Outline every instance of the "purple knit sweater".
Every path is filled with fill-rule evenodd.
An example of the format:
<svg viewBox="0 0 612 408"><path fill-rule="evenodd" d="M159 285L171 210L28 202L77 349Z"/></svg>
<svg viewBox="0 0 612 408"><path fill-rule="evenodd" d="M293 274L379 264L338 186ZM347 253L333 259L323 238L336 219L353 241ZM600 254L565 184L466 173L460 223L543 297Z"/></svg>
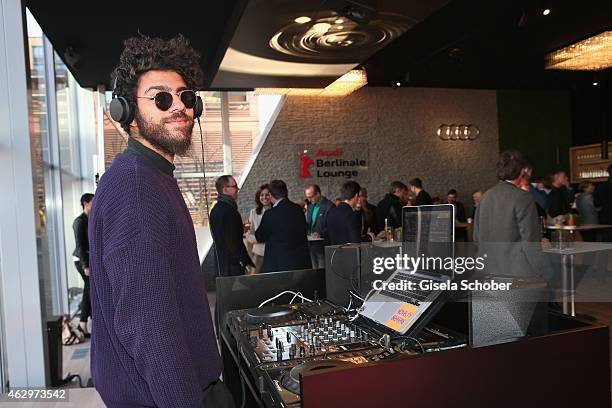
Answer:
<svg viewBox="0 0 612 408"><path fill-rule="evenodd" d="M210 384L218 379L220 372L220 360L202 273L200 269L193 224L175 179L151 166L144 157L125 152L118 155L98 186L89 222L92 317L91 370L95 387L108 407L202 407Z"/></svg>

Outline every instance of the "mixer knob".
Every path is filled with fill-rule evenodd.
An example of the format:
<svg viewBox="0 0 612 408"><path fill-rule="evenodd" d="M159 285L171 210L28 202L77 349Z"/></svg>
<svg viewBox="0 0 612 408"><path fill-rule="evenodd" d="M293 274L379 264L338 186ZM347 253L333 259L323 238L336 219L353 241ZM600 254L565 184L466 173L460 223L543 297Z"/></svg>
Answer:
<svg viewBox="0 0 612 408"><path fill-rule="evenodd" d="M314 356L316 353L316 349L314 345L312 343L309 347L309 354L310 356Z"/></svg>
<svg viewBox="0 0 612 408"><path fill-rule="evenodd" d="M267 326L267 337L271 339L273 338L272 328L269 324L269 326Z"/></svg>
<svg viewBox="0 0 612 408"><path fill-rule="evenodd" d="M300 356L302 359L305 355L305 348L304 346L300 346Z"/></svg>
<svg viewBox="0 0 612 408"><path fill-rule="evenodd" d="M363 332L362 336L362 340L365 342L367 342L369 337L368 333L367 332Z"/></svg>
<svg viewBox="0 0 612 408"><path fill-rule="evenodd" d="M355 337L355 332L356 331L352 330L350 332L350 337L353 338Z"/></svg>
<svg viewBox="0 0 612 408"><path fill-rule="evenodd" d="M263 326L259 325L261 326L258 326L258 338L262 338L263 336Z"/></svg>
<svg viewBox="0 0 612 408"><path fill-rule="evenodd" d="M291 340L291 336L290 332L287 332L287 337L286 335L287 339L287 343L288 341L290 344Z"/></svg>

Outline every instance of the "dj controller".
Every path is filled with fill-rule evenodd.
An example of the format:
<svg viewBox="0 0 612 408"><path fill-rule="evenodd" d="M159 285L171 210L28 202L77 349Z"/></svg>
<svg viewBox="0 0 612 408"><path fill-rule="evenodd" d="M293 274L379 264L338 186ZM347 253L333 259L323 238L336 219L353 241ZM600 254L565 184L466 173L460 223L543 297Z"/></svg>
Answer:
<svg viewBox="0 0 612 408"><path fill-rule="evenodd" d="M462 337L439 328L427 326L416 338L395 337L352 316L343 309L328 301L322 301L231 311L227 316L228 327L237 344L239 365L243 367L243 374L256 390L262 403L268 407L300 407L300 379L302 374L329 368L349 368L362 364L377 363L396 358L409 358L426 352L465 345Z"/></svg>

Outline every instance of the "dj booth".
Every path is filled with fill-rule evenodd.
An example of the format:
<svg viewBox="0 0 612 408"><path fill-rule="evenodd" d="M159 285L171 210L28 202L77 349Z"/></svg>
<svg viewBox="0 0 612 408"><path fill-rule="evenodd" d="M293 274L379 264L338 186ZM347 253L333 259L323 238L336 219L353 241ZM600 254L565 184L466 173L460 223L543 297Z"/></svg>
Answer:
<svg viewBox="0 0 612 408"><path fill-rule="evenodd" d="M537 286L527 281L508 297L491 301L487 292L462 292L450 295L444 290L408 290L400 291L372 290L372 280L379 279L389 282L435 275L405 275L402 270L372 274L373 258L389 256L402 251L395 243L346 245L326 248L326 269L291 271L245 276L217 278L217 315L224 379L238 404L248 407L458 407L511 407L574 406L611 407L611 398L608 326L582 321L550 310L523 296L538 293ZM420 233L427 219L413 207L408 215L419 222L411 225L408 234ZM427 231L431 241L445 242L440 225ZM453 250L447 245L436 245L433 251ZM420 245L419 253L433 248Z"/></svg>

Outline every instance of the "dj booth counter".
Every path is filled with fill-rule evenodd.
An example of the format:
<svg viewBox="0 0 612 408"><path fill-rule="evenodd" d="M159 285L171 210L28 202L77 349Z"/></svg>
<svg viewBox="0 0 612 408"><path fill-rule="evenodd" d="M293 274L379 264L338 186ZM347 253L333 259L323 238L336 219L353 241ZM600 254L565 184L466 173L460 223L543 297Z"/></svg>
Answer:
<svg viewBox="0 0 612 408"><path fill-rule="evenodd" d="M302 376L300 396L302 406L306 408L339 407L403 407L611 407L609 340L608 326L590 323L554 312L547 312L547 333L514 341L479 347L468 346L363 364L348 368L334 368L306 373ZM312 299L326 297L325 270L303 270L246 276L217 278L217 308L224 379L239 404L246 398L246 407L261 407L284 406L271 399L269 387L261 378L255 378L244 356L248 352L228 328L226 319L228 311L254 308L264 301L285 290L292 290ZM290 297L277 299L276 304L287 303ZM458 325L468 329L470 325ZM464 333L468 339L471 333Z"/></svg>

